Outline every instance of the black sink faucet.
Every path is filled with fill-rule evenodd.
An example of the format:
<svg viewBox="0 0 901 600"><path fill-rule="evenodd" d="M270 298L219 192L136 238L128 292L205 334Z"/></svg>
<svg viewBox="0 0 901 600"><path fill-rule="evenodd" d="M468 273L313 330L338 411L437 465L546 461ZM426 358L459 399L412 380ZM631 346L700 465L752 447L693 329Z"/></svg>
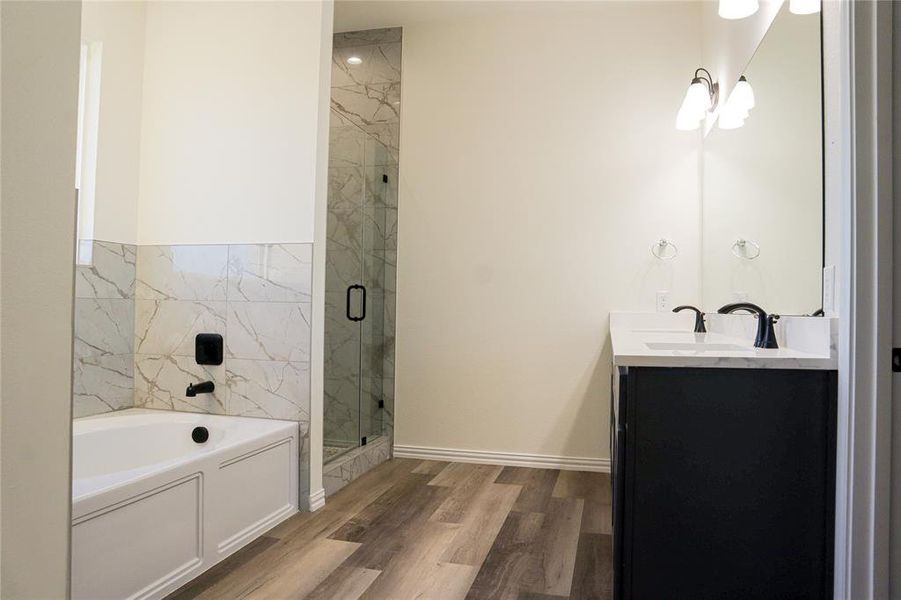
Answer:
<svg viewBox="0 0 901 600"><path fill-rule="evenodd" d="M212 381L208 381L195 384L189 384L186 390L186 397L194 397L199 394L213 393L215 386Z"/></svg>
<svg viewBox="0 0 901 600"><path fill-rule="evenodd" d="M725 305L717 311L721 314L729 314L741 310L755 314L758 319L758 325L756 337L754 344L755 348L761 348L776 349L778 346L774 329L774 324L781 316L774 314L768 315L764 309L752 303L746 302L739 302Z"/></svg>
<svg viewBox="0 0 901 600"><path fill-rule="evenodd" d="M705 324L705 320L703 311L691 305L681 305L673 309L674 314L684 310L691 310L695 312L695 316L694 333L705 333L707 332Z"/></svg>

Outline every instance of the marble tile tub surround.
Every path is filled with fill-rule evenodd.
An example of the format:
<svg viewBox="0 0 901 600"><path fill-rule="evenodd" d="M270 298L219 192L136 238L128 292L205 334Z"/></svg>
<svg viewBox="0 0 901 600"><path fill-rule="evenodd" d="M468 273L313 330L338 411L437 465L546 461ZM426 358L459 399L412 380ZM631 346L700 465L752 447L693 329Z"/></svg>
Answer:
<svg viewBox="0 0 901 600"><path fill-rule="evenodd" d="M309 423L310 336L312 244L249 244L227 245L140 246L137 250L134 344L135 352L135 405L139 407L294 420ZM215 366L196 365L194 354L194 335L204 332L223 334L225 342L224 364ZM209 379L217 385L215 393L188 399L183 391L189 382Z"/></svg>
<svg viewBox="0 0 901 600"><path fill-rule="evenodd" d="M694 315L686 312L678 314L666 313L610 312L610 331L614 364L620 366L795 369L814 369L833 370L837 368L837 343L838 319L826 317L784 316L776 323L775 330L779 344L779 349L759 349L752 347L758 324L753 315L737 314L726 315L706 314L708 334L693 334ZM686 349L651 349L647 344L652 342L673 343L710 343L742 346L742 350L716 349L698 351Z"/></svg>
<svg viewBox="0 0 901 600"><path fill-rule="evenodd" d="M87 239L84 244L91 244L91 264L75 265L75 336L73 366L73 417L81 417L128 408L134 406L133 350L135 273L136 269L136 249L134 245Z"/></svg>

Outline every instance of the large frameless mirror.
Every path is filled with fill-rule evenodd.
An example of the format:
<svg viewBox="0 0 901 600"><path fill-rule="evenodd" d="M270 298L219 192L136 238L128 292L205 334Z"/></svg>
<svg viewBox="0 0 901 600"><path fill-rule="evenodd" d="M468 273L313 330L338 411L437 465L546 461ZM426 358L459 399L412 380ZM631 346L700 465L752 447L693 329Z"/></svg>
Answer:
<svg viewBox="0 0 901 600"><path fill-rule="evenodd" d="M704 139L703 158L702 276L703 308L710 312L730 302L750 301L769 311L784 314L811 314L821 308L823 255L823 172L821 35L820 14L800 15L790 13L787 2L781 9L743 74L753 92L753 107L737 119L720 120Z"/></svg>

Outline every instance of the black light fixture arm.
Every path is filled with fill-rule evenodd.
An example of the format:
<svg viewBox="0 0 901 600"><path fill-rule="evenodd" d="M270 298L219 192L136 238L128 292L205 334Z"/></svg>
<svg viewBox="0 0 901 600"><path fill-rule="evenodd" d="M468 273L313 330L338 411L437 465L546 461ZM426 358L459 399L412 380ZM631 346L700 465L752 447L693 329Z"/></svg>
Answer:
<svg viewBox="0 0 901 600"><path fill-rule="evenodd" d="M719 88L718 83L714 81L710 72L706 68L700 67L695 70L692 82L701 81L707 85L709 94L711 99L711 111L717 107L718 102Z"/></svg>

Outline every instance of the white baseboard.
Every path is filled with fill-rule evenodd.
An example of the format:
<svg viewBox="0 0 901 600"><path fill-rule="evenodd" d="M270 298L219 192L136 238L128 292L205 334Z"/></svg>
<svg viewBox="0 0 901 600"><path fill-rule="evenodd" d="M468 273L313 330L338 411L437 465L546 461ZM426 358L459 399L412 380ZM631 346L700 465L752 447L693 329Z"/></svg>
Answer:
<svg viewBox="0 0 901 600"><path fill-rule="evenodd" d="M394 445L394 457L482 464L488 464L581 471L610 472L610 460L605 458L569 457L489 451L481 451L401 445Z"/></svg>
<svg viewBox="0 0 901 600"><path fill-rule="evenodd" d="M325 492L324 488L322 488L315 492L314 492L309 495L309 511L314 512L324 507L325 505Z"/></svg>

